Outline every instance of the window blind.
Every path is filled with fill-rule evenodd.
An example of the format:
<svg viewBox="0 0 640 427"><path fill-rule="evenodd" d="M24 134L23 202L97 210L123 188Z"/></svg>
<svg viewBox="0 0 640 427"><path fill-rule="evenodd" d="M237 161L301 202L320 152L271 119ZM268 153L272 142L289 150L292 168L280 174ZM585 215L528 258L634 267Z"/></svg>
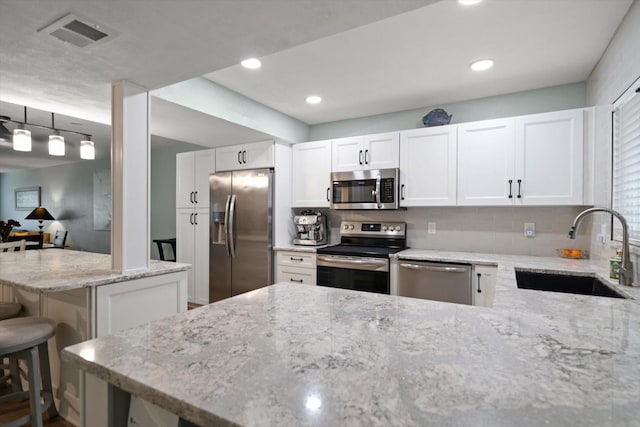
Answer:
<svg viewBox="0 0 640 427"><path fill-rule="evenodd" d="M613 209L621 213L627 221L629 228L629 235L631 243L640 246L640 95L637 91L639 82L638 81L614 104L613 123L613 174L612 203ZM614 220L614 238L621 240L622 233L618 221Z"/></svg>

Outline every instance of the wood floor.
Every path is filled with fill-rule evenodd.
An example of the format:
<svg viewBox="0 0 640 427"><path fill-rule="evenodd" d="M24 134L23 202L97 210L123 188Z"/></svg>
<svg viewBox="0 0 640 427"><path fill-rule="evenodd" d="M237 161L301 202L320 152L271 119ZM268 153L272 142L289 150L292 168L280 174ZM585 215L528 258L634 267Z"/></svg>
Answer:
<svg viewBox="0 0 640 427"><path fill-rule="evenodd" d="M16 419L29 413L29 401L26 400L22 402L8 402L0 404L0 425ZM44 426L53 427L73 427L73 424L69 423L59 416L52 419L47 419L46 413L43 417L43 422ZM0 396L4 396L10 392L10 389L0 386ZM32 424L28 423L24 426L29 426Z"/></svg>

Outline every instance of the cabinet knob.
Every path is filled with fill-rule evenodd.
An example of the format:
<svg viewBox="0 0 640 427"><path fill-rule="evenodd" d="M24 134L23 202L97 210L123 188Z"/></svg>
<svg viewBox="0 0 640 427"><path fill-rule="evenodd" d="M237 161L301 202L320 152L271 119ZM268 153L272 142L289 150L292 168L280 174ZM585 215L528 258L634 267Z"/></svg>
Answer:
<svg viewBox="0 0 640 427"><path fill-rule="evenodd" d="M477 273L477 293L482 293L481 286L481 273Z"/></svg>
<svg viewBox="0 0 640 427"><path fill-rule="evenodd" d="M364 159L365 164L369 164L368 158L368 154L369 150L367 150L369 149L365 150Z"/></svg>
<svg viewBox="0 0 640 427"><path fill-rule="evenodd" d="M517 198L522 198L521 191L521 187L522 179L518 179L517 181L518 185L518 193Z"/></svg>
<svg viewBox="0 0 640 427"><path fill-rule="evenodd" d="M363 165L363 152L361 149L359 152L359 164L362 165Z"/></svg>
<svg viewBox="0 0 640 427"><path fill-rule="evenodd" d="M508 180L509 186L509 193L508 197L509 199L513 198L513 188L512 183L513 185L513 180L509 179L511 180Z"/></svg>
<svg viewBox="0 0 640 427"><path fill-rule="evenodd" d="M303 280L301 279L296 279L290 278L290 282L303 283Z"/></svg>
<svg viewBox="0 0 640 427"><path fill-rule="evenodd" d="M238 151L237 158L239 164L242 164L242 151Z"/></svg>

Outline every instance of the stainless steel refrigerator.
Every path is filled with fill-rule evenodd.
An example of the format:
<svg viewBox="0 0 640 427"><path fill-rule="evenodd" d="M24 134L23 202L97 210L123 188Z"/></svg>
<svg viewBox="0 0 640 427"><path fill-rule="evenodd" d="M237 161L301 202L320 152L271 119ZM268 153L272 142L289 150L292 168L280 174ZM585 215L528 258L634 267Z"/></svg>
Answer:
<svg viewBox="0 0 640 427"><path fill-rule="evenodd" d="M210 233L211 239L210 254L209 301L213 302L272 284L272 226L273 170L268 169L223 172L210 175Z"/></svg>

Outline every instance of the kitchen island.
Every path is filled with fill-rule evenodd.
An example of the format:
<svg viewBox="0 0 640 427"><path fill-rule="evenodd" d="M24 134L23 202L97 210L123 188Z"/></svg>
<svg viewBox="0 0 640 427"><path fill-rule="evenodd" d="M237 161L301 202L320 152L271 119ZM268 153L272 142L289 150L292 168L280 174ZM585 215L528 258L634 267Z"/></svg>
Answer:
<svg viewBox="0 0 640 427"><path fill-rule="evenodd" d="M196 425L508 425L637 425L640 415L640 306L637 301L515 289L514 268L529 260L531 267L556 266L555 260L530 257L511 258L488 259L499 266L494 308L461 305L329 288L280 283L164 319L64 349L62 357L109 383L123 405L113 416L126 416L126 396L130 393L162 407ZM559 265L589 272L593 264L563 261Z"/></svg>
<svg viewBox="0 0 640 427"><path fill-rule="evenodd" d="M0 255L0 300L21 302L25 315L49 317L57 322L56 334L49 342L49 350L55 399L60 413L64 418L77 425L81 424L84 406L81 401L84 387L107 388L100 385L86 385L84 376L75 366L60 360L60 353L64 347L130 327L185 311L187 307L186 285L188 265L169 262L151 261L149 270L128 274L124 274L111 271L111 255L76 251L65 249L48 249L8 253Z"/></svg>

